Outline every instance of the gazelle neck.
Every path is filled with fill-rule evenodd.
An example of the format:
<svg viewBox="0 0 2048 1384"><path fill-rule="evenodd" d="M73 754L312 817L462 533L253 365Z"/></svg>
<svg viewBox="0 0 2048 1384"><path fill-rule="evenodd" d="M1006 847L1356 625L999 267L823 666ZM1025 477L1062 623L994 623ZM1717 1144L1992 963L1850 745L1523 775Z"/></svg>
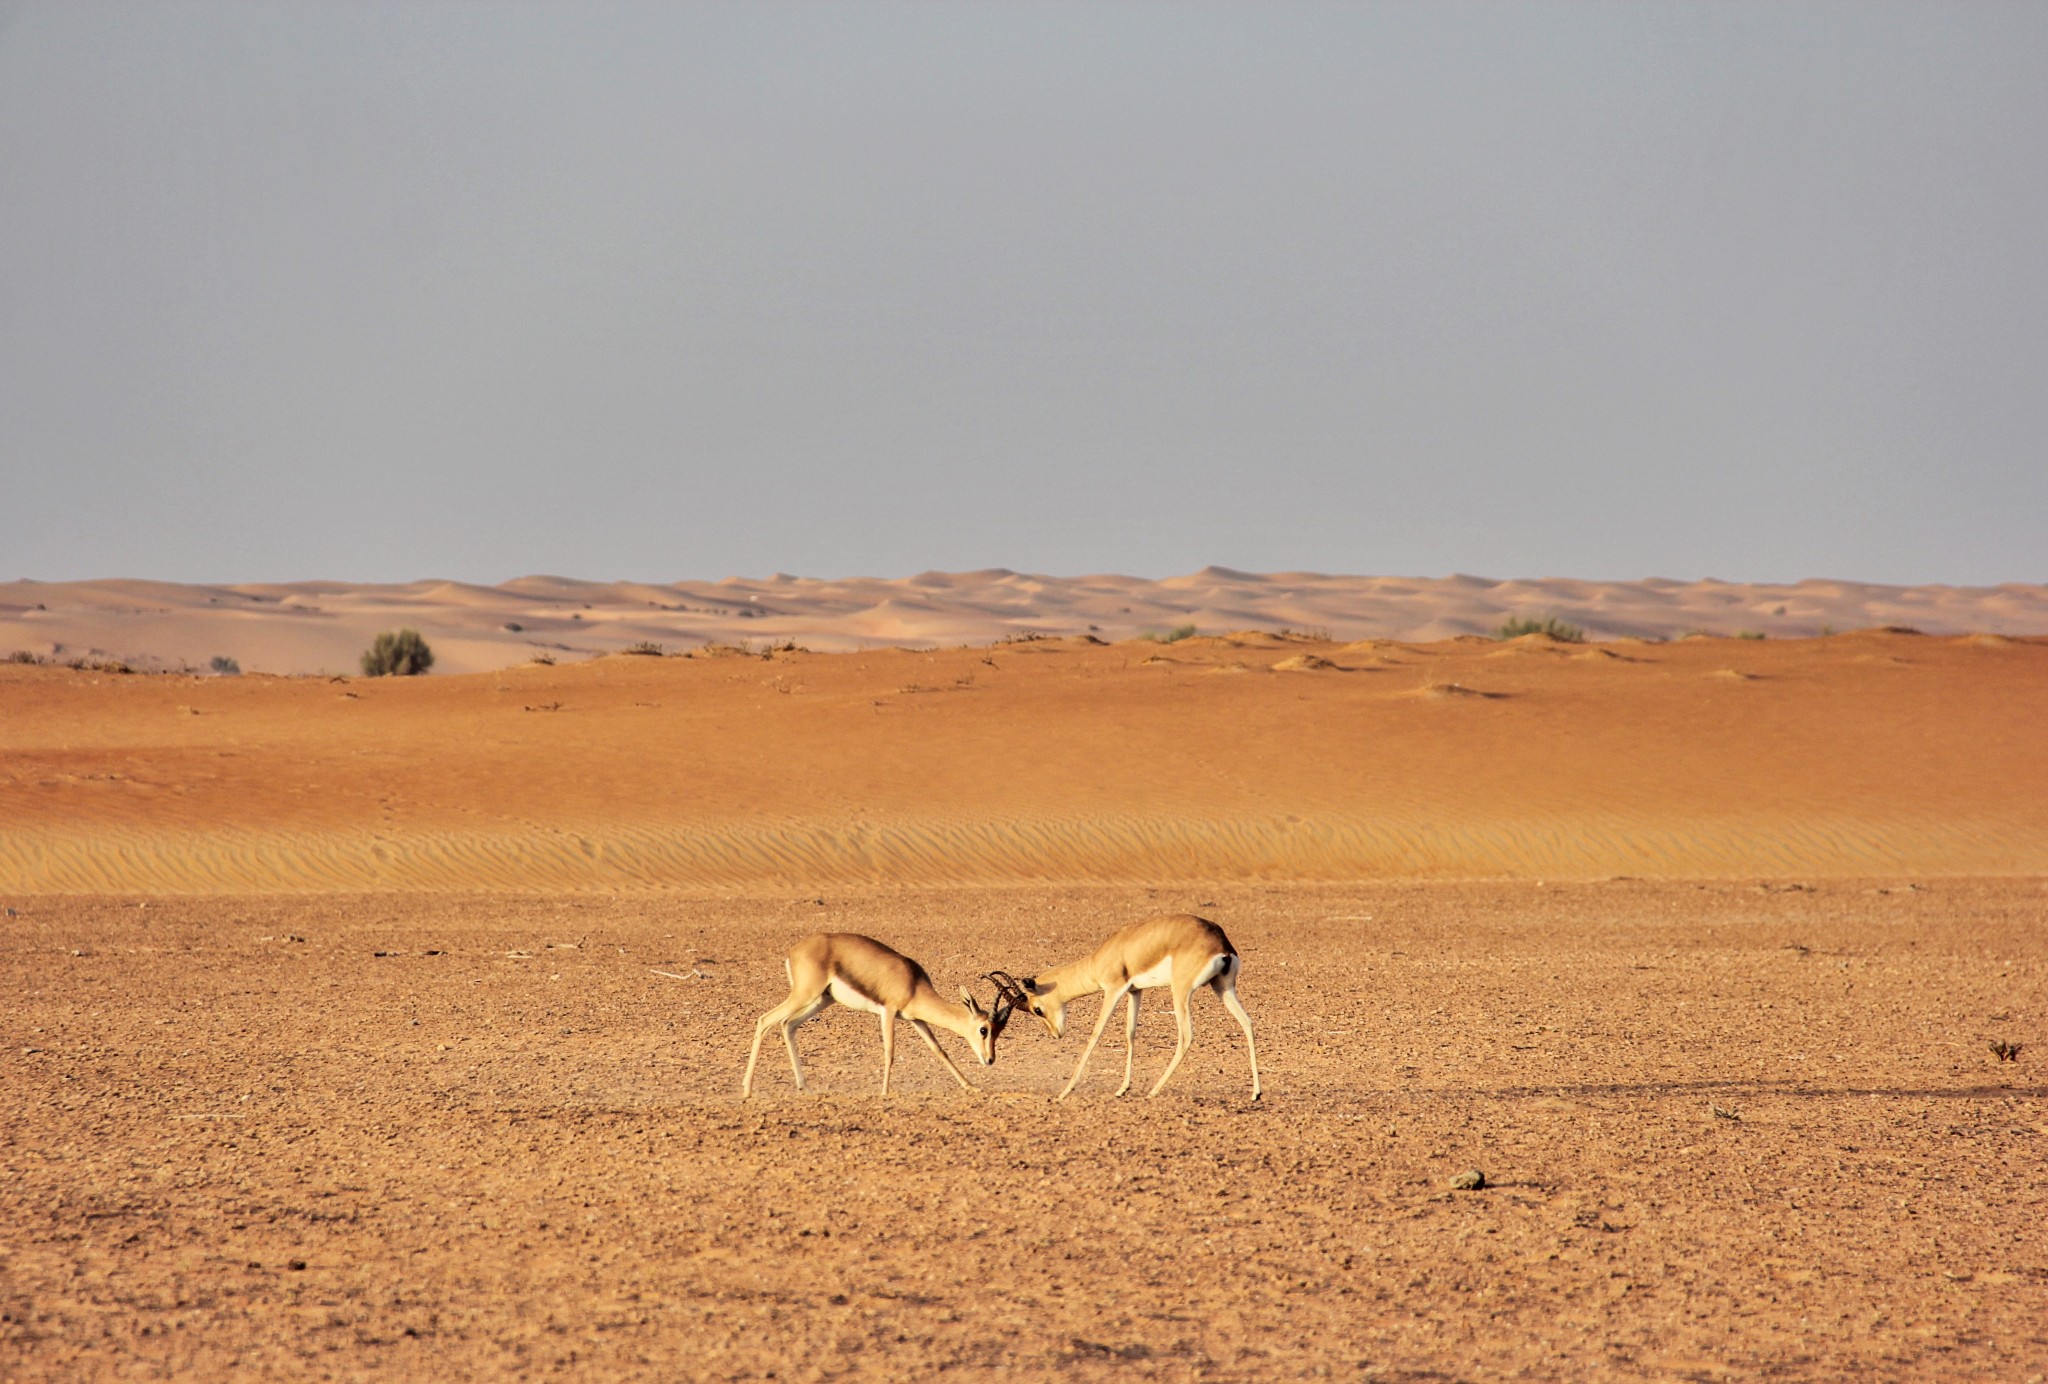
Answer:
<svg viewBox="0 0 2048 1384"><path fill-rule="evenodd" d="M973 1041L980 1021L960 1004L947 1002L931 985L919 984L901 1012L906 1018L919 1020Z"/></svg>
<svg viewBox="0 0 2048 1384"><path fill-rule="evenodd" d="M1040 996L1049 998L1062 1005L1073 999L1099 991L1102 987L1092 972L1091 957L1049 969L1035 977L1034 988Z"/></svg>

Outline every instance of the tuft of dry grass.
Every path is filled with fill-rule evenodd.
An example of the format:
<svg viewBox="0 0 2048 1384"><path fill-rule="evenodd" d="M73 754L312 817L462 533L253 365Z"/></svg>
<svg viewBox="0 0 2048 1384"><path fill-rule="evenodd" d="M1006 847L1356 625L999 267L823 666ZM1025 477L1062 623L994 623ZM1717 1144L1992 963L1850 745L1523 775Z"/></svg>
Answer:
<svg viewBox="0 0 2048 1384"><path fill-rule="evenodd" d="M1496 629L1495 637L1503 641L1534 634L1543 635L1560 642L1573 643L1585 642L1585 630L1562 620L1555 616L1548 616L1541 620L1525 617L1509 617Z"/></svg>

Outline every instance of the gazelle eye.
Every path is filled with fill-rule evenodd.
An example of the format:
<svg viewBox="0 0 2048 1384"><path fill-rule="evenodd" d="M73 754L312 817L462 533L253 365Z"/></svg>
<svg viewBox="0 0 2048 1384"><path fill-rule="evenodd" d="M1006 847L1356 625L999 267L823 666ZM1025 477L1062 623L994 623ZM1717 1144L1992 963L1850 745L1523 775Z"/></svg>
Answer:
<svg viewBox="0 0 2048 1384"><path fill-rule="evenodd" d="M980 1035L986 1036L990 1030L985 1026L980 1027Z"/></svg>

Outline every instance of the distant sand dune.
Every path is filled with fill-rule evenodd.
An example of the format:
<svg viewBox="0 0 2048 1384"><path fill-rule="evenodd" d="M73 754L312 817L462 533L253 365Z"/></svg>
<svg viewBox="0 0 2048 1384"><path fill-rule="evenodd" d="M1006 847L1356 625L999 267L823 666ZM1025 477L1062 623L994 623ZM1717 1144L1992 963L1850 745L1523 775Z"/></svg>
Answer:
<svg viewBox="0 0 2048 1384"><path fill-rule="evenodd" d="M1874 633L1811 641L1696 640L1631 646L1627 657L1507 656L1490 640L1369 646L1258 635L1105 645L1073 639L926 652L635 657L419 679L137 676L0 663L0 892L61 893L773 890L1103 881L2048 874L2048 740L2035 724L2048 691L2048 640L1969 641Z"/></svg>
<svg viewBox="0 0 2048 1384"><path fill-rule="evenodd" d="M377 631L407 625L420 629L437 653L437 673L484 671L523 662L539 654L575 659L651 642L676 651L711 643L797 643L818 650L983 644L1017 636L1093 634L1112 641L1193 623L1204 632L1289 628L1350 640L1426 641L1492 633L1506 618L1561 618L1600 639L1750 632L1781 638L1892 625L1934 634L2004 636L2048 633L2048 585L1901 587L1821 580L1776 585L1717 582L1445 579L1249 573L1213 567L1160 581L1115 576L1047 577L996 569L958 574L931 572L900 580L774 578L657 584L531 576L492 586L433 580L391 586L317 582L201 586L129 580L0 583L0 654L112 658L150 667L206 667L215 656L234 658L247 671L348 674Z"/></svg>

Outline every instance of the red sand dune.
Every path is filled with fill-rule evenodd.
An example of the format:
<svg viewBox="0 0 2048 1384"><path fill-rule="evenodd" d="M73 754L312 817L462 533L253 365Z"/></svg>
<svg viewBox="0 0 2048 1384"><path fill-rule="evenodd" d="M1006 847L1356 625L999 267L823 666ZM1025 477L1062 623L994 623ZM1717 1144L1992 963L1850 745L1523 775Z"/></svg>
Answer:
<svg viewBox="0 0 2048 1384"><path fill-rule="evenodd" d="M1041 640L980 649L627 657L416 680L131 675L0 664L1 888L34 892L725 889L1148 880L2048 873L2048 641L1867 633L1811 641L1694 639L1669 643L1323 642L1256 634L1165 643Z"/></svg>

